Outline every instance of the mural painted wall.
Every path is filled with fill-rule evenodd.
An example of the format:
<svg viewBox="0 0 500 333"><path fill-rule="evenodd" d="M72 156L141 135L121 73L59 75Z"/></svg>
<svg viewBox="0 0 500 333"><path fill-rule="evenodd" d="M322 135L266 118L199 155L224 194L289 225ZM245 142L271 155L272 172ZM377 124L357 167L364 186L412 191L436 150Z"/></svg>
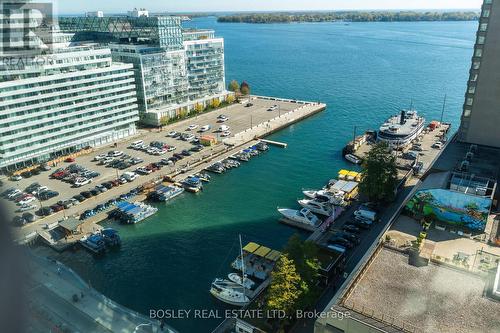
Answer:
<svg viewBox="0 0 500 333"><path fill-rule="evenodd" d="M431 189L427 190L418 191L414 196L407 204L406 208L413 213L425 216L431 216L442 222L465 228L474 231L484 231L492 202L491 199L469 195L444 189Z"/></svg>

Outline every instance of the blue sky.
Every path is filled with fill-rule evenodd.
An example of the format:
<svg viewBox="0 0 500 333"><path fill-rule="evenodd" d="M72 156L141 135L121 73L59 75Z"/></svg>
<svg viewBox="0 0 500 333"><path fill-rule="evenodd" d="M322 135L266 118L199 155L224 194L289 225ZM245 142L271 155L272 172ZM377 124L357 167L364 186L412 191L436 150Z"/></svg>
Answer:
<svg viewBox="0 0 500 333"><path fill-rule="evenodd" d="M87 11L101 10L107 13L116 13L125 12L136 7L143 7L155 12L160 11L164 12L201 11L245 11L300 10L333 10L356 9L435 9L470 8L479 9L483 0L352 0L348 1L344 0L252 0L248 1L236 0L103 0L56 0L58 4L58 11L63 14L74 13L83 13Z"/></svg>

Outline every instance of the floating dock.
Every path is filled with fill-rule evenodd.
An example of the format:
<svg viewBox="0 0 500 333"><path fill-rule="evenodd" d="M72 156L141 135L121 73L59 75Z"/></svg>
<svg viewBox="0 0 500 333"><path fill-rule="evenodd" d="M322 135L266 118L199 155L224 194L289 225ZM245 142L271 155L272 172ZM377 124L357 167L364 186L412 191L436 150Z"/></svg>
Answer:
<svg viewBox="0 0 500 333"><path fill-rule="evenodd" d="M283 148L287 148L287 145L289 144L280 142L264 139L259 140L261 141L271 145L277 146Z"/></svg>

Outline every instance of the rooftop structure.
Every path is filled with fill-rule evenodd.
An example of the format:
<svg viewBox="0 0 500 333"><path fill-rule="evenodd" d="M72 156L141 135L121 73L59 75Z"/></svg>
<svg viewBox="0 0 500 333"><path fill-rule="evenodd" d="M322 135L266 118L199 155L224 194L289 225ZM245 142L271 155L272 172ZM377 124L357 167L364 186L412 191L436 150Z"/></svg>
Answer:
<svg viewBox="0 0 500 333"><path fill-rule="evenodd" d="M500 147L500 133L496 125L500 122L500 114L498 111L500 103L500 77L498 69L500 65L500 15L500 0L484 0L476 40L465 99L459 133L459 139L464 142L496 147Z"/></svg>
<svg viewBox="0 0 500 333"><path fill-rule="evenodd" d="M389 118L380 128L378 134L378 140L386 142L392 147L398 147L407 145L421 133L424 128L425 120L423 117L418 116L417 112L413 110L403 110L400 115L395 115Z"/></svg>
<svg viewBox="0 0 500 333"><path fill-rule="evenodd" d="M427 266L417 267L408 264L408 256L399 252L383 248L374 256L371 262L344 293L339 301L328 305L327 309L331 313L345 313L349 315L337 319L332 315L328 318L317 320L314 331L318 333L335 332L355 333L376 332L453 332L460 333L479 332L490 333L497 332L500 325L500 304L482 295L488 283L486 278L431 263Z"/></svg>

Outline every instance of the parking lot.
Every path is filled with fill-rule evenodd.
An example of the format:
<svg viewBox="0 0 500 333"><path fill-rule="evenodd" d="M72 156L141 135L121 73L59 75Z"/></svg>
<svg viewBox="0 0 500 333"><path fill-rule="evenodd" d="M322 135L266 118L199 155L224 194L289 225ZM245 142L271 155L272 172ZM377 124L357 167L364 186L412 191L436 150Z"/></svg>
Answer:
<svg viewBox="0 0 500 333"><path fill-rule="evenodd" d="M252 106L237 104L190 118L164 127L161 131L157 130L140 130L138 134L114 145L103 146L93 150L90 154L80 156L52 167L51 170L43 171L36 175L16 181L10 180L4 181L3 193L8 188L13 188L23 192L33 183L39 183L38 188L42 186L44 191L49 191L53 193L47 197L40 197L34 194L28 205L34 207L27 212L33 213L41 208L50 212L49 206L55 208L58 202L64 203L68 207L80 204L74 198L71 204L67 201L78 195L84 196L84 200L94 197L104 199L118 196L118 192L115 187L122 186L117 184L116 180L122 178L122 183L125 173L137 173L137 180L129 180L126 187L137 186L146 181L150 174L162 168L162 174L168 174L208 156L220 147L220 143L214 147L205 147L200 151L193 151L194 147L199 144L168 136L172 132L193 134L195 138L208 134L214 136L218 141L222 141L221 133L218 128L222 125L226 125L231 133L229 138L237 134L298 108L301 105L293 102L254 98L251 101ZM144 141L145 148L150 147L151 142L156 142L158 147L169 147L168 152L157 154L148 153L148 149L140 150L130 148L131 143L139 140ZM99 155L115 155L107 165L94 159ZM10 211L15 212L21 205L11 200L5 200ZM160 163L161 159L170 159L176 153L183 157L174 163ZM59 177L50 177L58 168L63 175ZM222 122L217 118L221 115L225 115L228 119ZM207 125L211 126L209 130L202 132L201 128ZM197 128L188 129L189 125L197 125ZM115 163L116 168L109 165ZM96 185L102 185L97 190ZM18 217L23 212L17 212ZM113 180L114 184L110 185Z"/></svg>

